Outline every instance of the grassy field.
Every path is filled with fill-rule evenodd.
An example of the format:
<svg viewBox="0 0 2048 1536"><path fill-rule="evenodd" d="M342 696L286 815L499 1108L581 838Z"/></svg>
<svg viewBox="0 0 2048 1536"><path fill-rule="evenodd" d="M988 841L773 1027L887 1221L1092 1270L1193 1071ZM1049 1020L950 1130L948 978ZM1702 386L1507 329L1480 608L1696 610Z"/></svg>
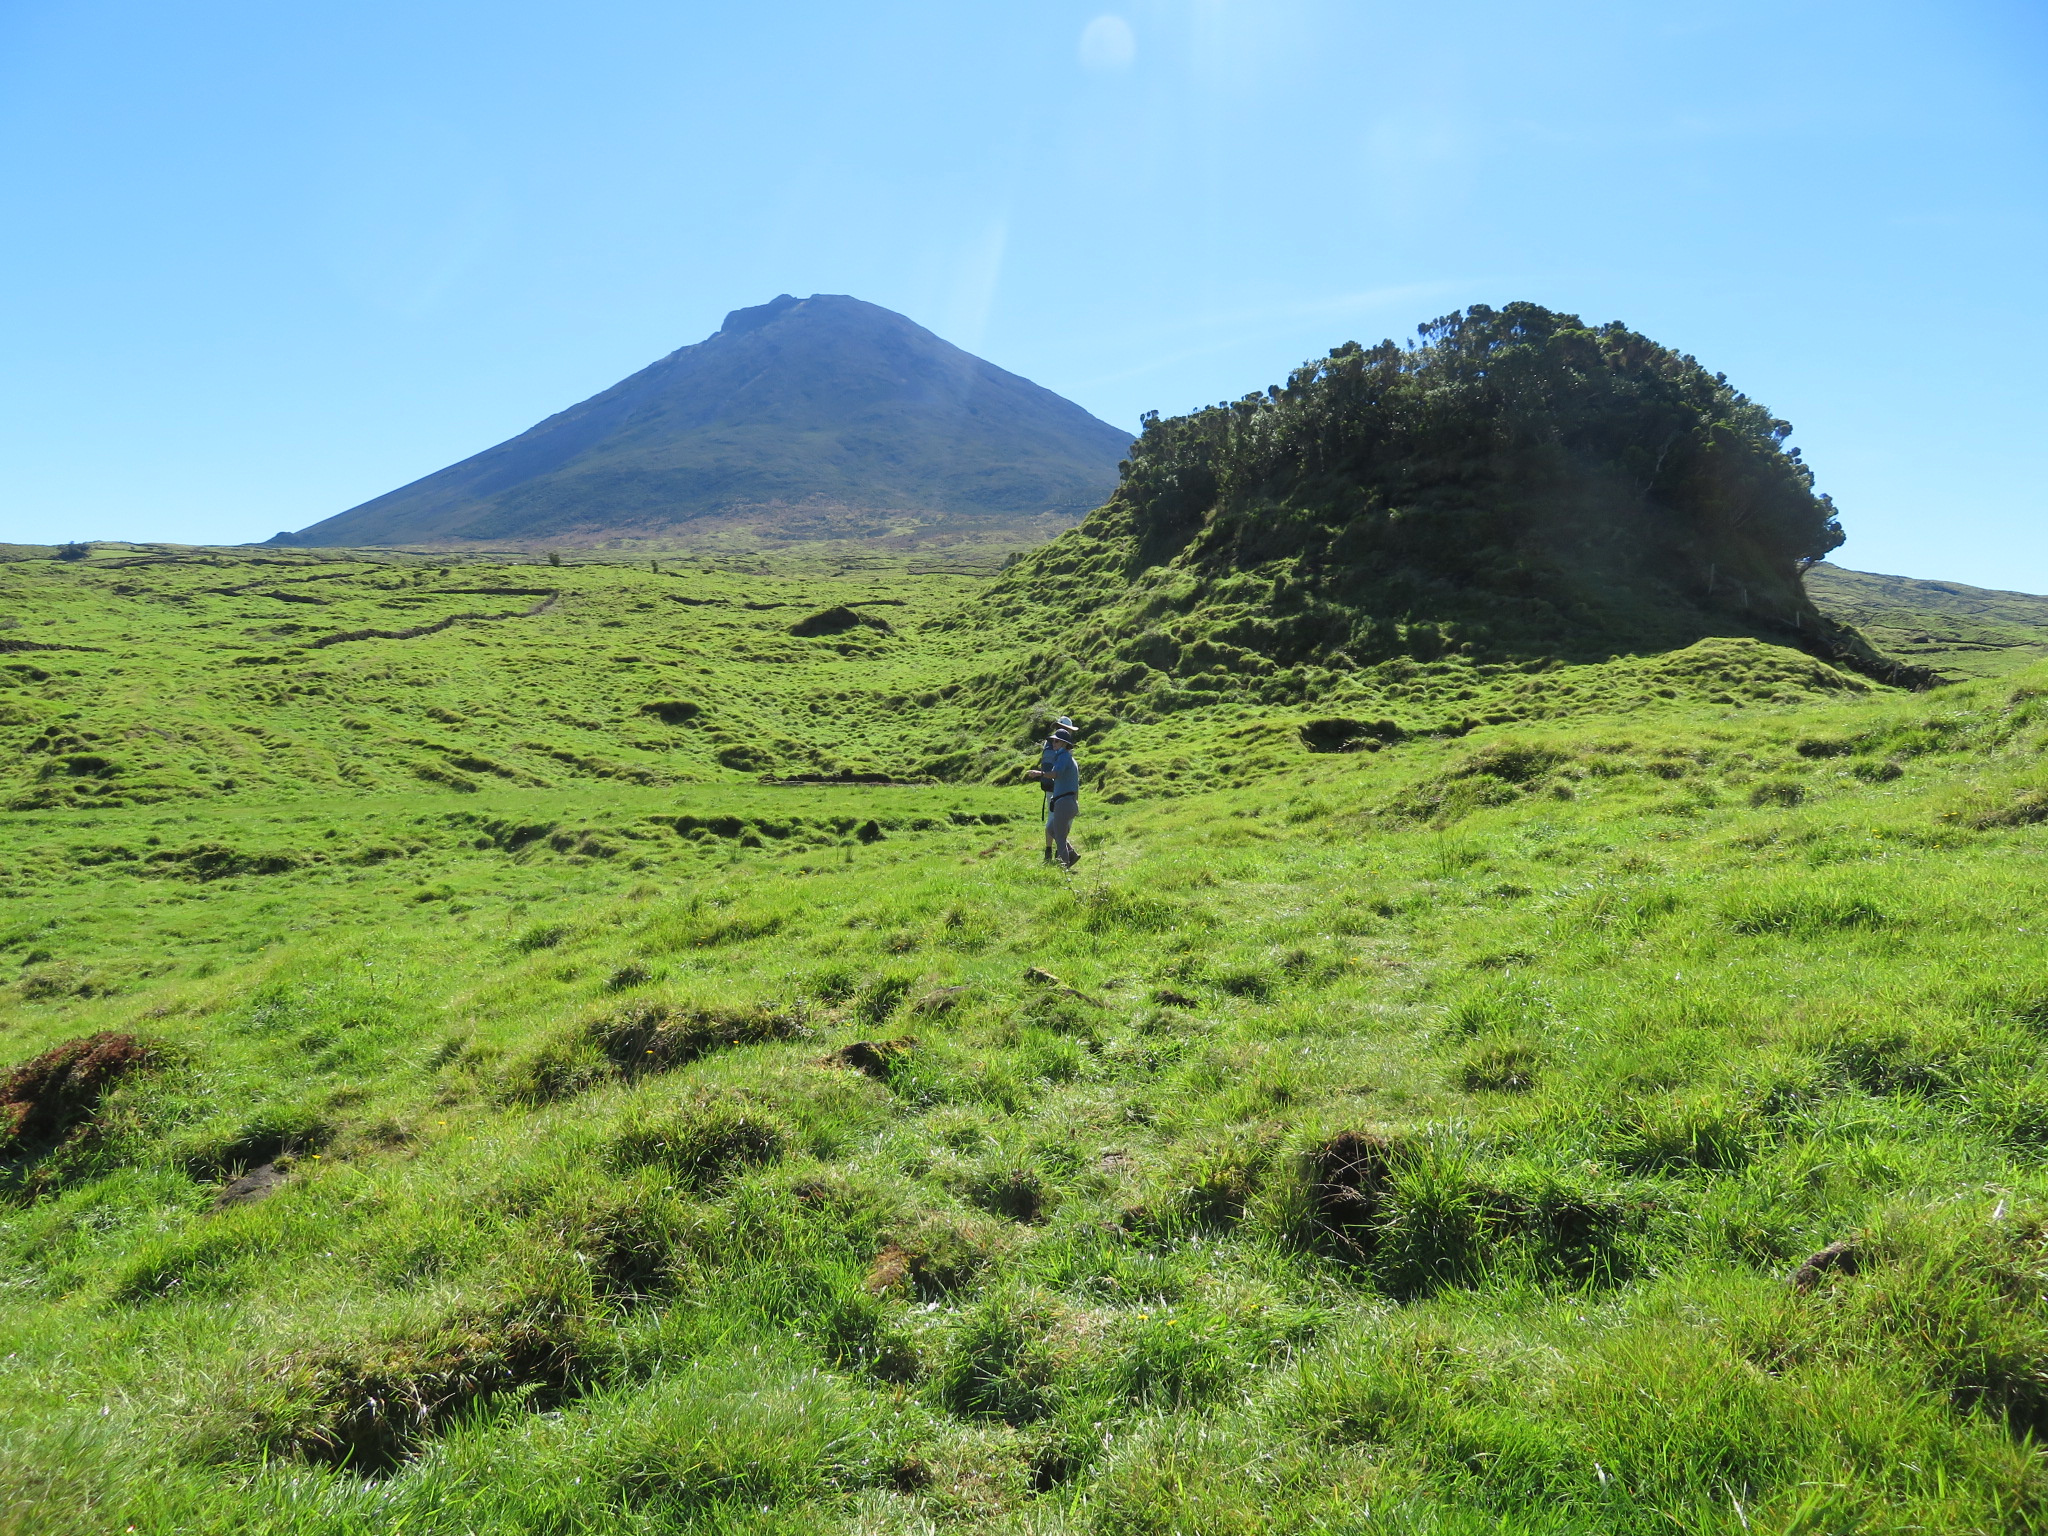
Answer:
<svg viewBox="0 0 2048 1536"><path fill-rule="evenodd" d="M989 695L1046 630L1027 610L988 616L969 577L725 560L555 565L106 553L0 565L0 727L9 748L0 839L0 1129L10 1129L0 1221L0 1530L43 1533L892 1532L2022 1532L2048 1526L2037 1436L2048 1423L2047 667L1910 696L1747 638L1582 666L1389 661L1292 696L1187 687L1090 720L1078 872L1043 866L1025 742L1055 697Z"/></svg>

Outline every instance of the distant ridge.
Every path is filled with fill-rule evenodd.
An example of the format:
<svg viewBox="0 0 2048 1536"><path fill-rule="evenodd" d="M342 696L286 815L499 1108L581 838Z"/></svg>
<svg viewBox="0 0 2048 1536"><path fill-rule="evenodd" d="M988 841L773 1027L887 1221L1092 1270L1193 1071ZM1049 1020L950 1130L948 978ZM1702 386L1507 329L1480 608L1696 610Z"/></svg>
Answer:
<svg viewBox="0 0 2048 1536"><path fill-rule="evenodd" d="M1856 571L1821 562L1805 573L1804 586L1818 607L1832 619L1854 626L1885 652L1937 670L1946 680L2003 675L2048 657L2048 596L1974 587L1965 584Z"/></svg>
<svg viewBox="0 0 2048 1536"><path fill-rule="evenodd" d="M795 532L883 533L895 519L981 525L1051 517L1069 523L1108 498L1132 436L1034 383L970 355L895 312L844 295L785 296L728 314L720 330L503 443L270 544L351 547L659 536L738 516Z"/></svg>

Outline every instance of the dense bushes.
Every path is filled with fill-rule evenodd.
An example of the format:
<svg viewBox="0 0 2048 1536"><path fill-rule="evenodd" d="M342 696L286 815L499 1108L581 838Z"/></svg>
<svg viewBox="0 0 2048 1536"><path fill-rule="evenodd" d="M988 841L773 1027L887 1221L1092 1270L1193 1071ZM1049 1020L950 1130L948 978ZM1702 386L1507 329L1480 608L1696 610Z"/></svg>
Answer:
<svg viewBox="0 0 2048 1536"><path fill-rule="evenodd" d="M1517 302L1499 311L1481 305L1423 325L1418 345L1347 343L1268 390L1176 418L1147 417L1114 498L1079 528L1025 559L991 588L984 609L1008 617L1024 602L1041 607L1054 641L1005 684L1058 685L1069 701L1091 697L1127 717L1161 716L1247 693L1273 703L1314 699L1345 673L1394 658L1600 658L1615 652L1671 650L1713 634L1764 634L1896 682L1926 683L1930 676L1879 657L1858 635L1823 618L1803 593L1800 572L1843 541L1831 504L1786 438L1792 428L1692 360L1631 331ZM1313 723L1303 738L1314 751L1365 748L1401 733L1335 719Z"/></svg>

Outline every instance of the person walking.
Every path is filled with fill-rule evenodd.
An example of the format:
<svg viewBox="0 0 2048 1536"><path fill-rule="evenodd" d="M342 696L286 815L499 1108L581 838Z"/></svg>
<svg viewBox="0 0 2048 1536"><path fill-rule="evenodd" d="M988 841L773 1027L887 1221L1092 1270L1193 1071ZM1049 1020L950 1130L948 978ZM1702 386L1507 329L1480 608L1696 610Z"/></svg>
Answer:
<svg viewBox="0 0 2048 1536"><path fill-rule="evenodd" d="M1070 843L1070 834L1078 807L1079 769L1071 750L1079 734L1071 719L1062 716L1043 745L1038 768L1027 770L1026 777L1041 783L1046 793L1046 862L1058 861L1064 869L1071 870L1081 857Z"/></svg>

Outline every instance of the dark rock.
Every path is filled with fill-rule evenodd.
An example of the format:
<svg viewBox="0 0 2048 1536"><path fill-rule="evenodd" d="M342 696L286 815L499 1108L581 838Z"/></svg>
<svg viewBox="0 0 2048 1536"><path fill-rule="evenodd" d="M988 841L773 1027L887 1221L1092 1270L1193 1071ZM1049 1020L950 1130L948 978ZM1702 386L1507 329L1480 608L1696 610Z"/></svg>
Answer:
<svg viewBox="0 0 2048 1536"><path fill-rule="evenodd" d="M265 1163L250 1170L224 1187L215 1198L213 1209L218 1210L254 1202L267 1197L285 1182L286 1174L274 1163Z"/></svg>

